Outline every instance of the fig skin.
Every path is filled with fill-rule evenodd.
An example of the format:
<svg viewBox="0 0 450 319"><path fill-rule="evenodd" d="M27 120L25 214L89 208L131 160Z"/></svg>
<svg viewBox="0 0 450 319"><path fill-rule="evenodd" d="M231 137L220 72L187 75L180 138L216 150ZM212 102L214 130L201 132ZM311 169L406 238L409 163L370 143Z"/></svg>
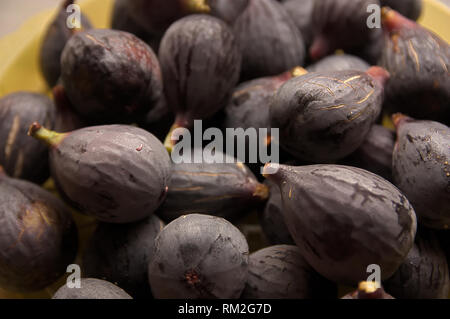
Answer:
<svg viewBox="0 0 450 319"><path fill-rule="evenodd" d="M348 294L344 295L341 299L395 299L394 297L387 293L386 292L383 288L384 287L380 287L374 282L361 282L359 285L357 290Z"/></svg>
<svg viewBox="0 0 450 319"><path fill-rule="evenodd" d="M156 246L154 258L149 267L149 281L154 297L160 299L235 299L239 298L244 288L248 275L248 244L243 234L234 226L223 218L198 214L191 214L178 218L166 226L156 238Z"/></svg>
<svg viewBox="0 0 450 319"><path fill-rule="evenodd" d="M59 199L35 184L6 176L0 168L0 286L5 289L17 292L32 292L41 290L57 280L65 274L67 266L74 261L77 251L77 229L69 211Z"/></svg>
<svg viewBox="0 0 450 319"><path fill-rule="evenodd" d="M156 213L162 219L166 222L170 222L180 216L192 213L201 213L221 217L233 222L237 221L253 210L263 205L267 199L269 194L269 189L264 185L259 182L247 166L241 163L182 163L173 165L172 178L169 186L169 190L165 200Z"/></svg>
<svg viewBox="0 0 450 319"><path fill-rule="evenodd" d="M309 72L324 72L337 71L352 70L356 70L364 72L370 68L369 64L360 58L356 56L348 54L335 54L326 57L311 65L305 69Z"/></svg>
<svg viewBox="0 0 450 319"><path fill-rule="evenodd" d="M211 10L211 14L221 19L231 25L232 25L235 21L245 9L248 5L250 0L235 0L231 1L227 0L208 0L206 1L209 6Z"/></svg>
<svg viewBox="0 0 450 319"><path fill-rule="evenodd" d="M424 119L437 121L450 125L450 78L448 74L450 67L450 47L448 43L433 33L413 21L407 19L395 11L383 8L382 15L385 45L379 64L388 70L392 75L386 86L386 107L394 112L401 112L418 119Z"/></svg>
<svg viewBox="0 0 450 319"><path fill-rule="evenodd" d="M81 13L80 21L81 29L71 29L67 27L67 19L72 13L66 12L66 8L70 5L76 2L73 0L64 0L60 9L57 15L48 27L41 46L39 60L41 71L49 87L53 87L57 82L60 76L61 72L60 57L67 42L72 35L77 32L84 29L91 29L92 27L91 23L85 15Z"/></svg>
<svg viewBox="0 0 450 319"><path fill-rule="evenodd" d="M152 49L145 43L132 34L122 31L103 29L95 29L84 32L79 32L70 38L62 54L61 61L62 82L68 97L77 113L95 124L132 122L153 108L160 98L163 91L163 85L159 63Z"/></svg>
<svg viewBox="0 0 450 319"><path fill-rule="evenodd" d="M61 84L57 84L52 90L53 99L55 104L55 119L54 130L58 132L68 132L88 126L87 121L77 114L68 98L64 88Z"/></svg>
<svg viewBox="0 0 450 319"><path fill-rule="evenodd" d="M367 265L378 264L382 268L381 279L389 278L401 265L412 246L416 230L416 217L413 208L405 197L396 187L377 175L361 169L347 166L321 164L296 167L280 165L277 173L265 176L280 186L283 202L285 222L293 239L307 261L319 274L336 283L353 285L367 278ZM274 164L267 164L264 171L269 172L274 168Z"/></svg>
<svg viewBox="0 0 450 319"><path fill-rule="evenodd" d="M300 31L304 41L305 47L309 47L312 41L313 34L314 32L312 22L312 15L314 7L314 0L282 0L281 2L283 6L286 11L290 16L292 20Z"/></svg>
<svg viewBox="0 0 450 319"><path fill-rule="evenodd" d="M337 49L341 49L348 53L356 55L361 57L365 60L372 64L376 64L381 53L382 45L382 32L380 28L374 28L372 29L367 26L367 21L371 13L366 11L370 4L380 5L379 0L315 0L312 18L314 30L314 34L312 44L309 49L309 54L313 60L317 60L336 51Z"/></svg>
<svg viewBox="0 0 450 319"><path fill-rule="evenodd" d="M279 187L274 182L267 180L263 183L270 188L270 194L268 200L263 210L258 213L259 221L265 236L272 245L293 245L295 244L284 220L283 206L281 194Z"/></svg>
<svg viewBox="0 0 450 319"><path fill-rule="evenodd" d="M398 12L409 19L414 20L418 20L422 12L423 4L423 0L380 0L381 6L385 7L386 6Z"/></svg>
<svg viewBox="0 0 450 319"><path fill-rule="evenodd" d="M150 298L152 293L148 284L148 276L147 272L149 263L152 259L155 246L155 238L164 227L164 223L157 216L153 215L148 218L139 222L123 225L100 223L89 241L83 257L83 272L84 276L92 278L101 278L118 285L135 298Z"/></svg>
<svg viewBox="0 0 450 319"><path fill-rule="evenodd" d="M277 245L264 248L249 255L249 273L245 289L241 297L245 299L335 299L337 295L337 289L336 285L330 282L315 272L307 263L302 256L299 248L292 245Z"/></svg>
<svg viewBox="0 0 450 319"><path fill-rule="evenodd" d="M110 282L103 280L92 278L81 278L80 282L81 286L80 288L68 288L66 284L59 288L53 296L52 299L134 299L122 289Z"/></svg>
<svg viewBox="0 0 450 319"><path fill-rule="evenodd" d="M281 86L273 98L270 109L271 127L280 129L280 146L286 151L299 160L316 163L329 163L343 158L355 151L363 142L370 129L380 115L384 96L384 83L389 75L383 68L373 67L366 72L352 70L342 71L309 73L300 77L291 79Z"/></svg>
<svg viewBox="0 0 450 319"><path fill-rule="evenodd" d="M242 51L242 65L241 80L246 80L279 74L294 67L303 65L305 54L305 49L302 36L300 32L289 15L281 4L275 1L269 0L250 0L248 6L235 22L233 26L234 33Z"/></svg>
<svg viewBox="0 0 450 319"><path fill-rule="evenodd" d="M450 128L438 122L414 120L405 116L398 114L393 116L397 129L397 139L393 154L393 176L395 184L408 198L414 207L420 224L430 228L441 229L447 229L450 225L450 211L449 207L450 199L449 185L450 179Z"/></svg>
<svg viewBox="0 0 450 319"><path fill-rule="evenodd" d="M96 217L100 221L112 223L127 223L137 221L148 217L157 209L164 199L167 192L171 174L171 162L166 150L159 140L150 133L142 129L126 125L109 125L88 127L64 134L60 134L47 130L36 123L31 126L29 134L48 144L50 148L50 164L52 176L64 198L70 199L70 203L80 211Z"/></svg>
<svg viewBox="0 0 450 319"><path fill-rule="evenodd" d="M361 146L353 153L342 161L346 165L358 167L367 170L384 178L389 181L393 181L392 172L392 159L396 136L395 132L380 125L373 125Z"/></svg>
<svg viewBox="0 0 450 319"><path fill-rule="evenodd" d="M26 134L29 126L35 121L39 121L52 129L55 124L55 107L52 101L45 95L29 92L21 91L6 95L0 99L0 162L7 174L13 177L28 180L40 184L44 182L50 176L48 161L48 152L46 147L39 142L31 140Z"/></svg>
<svg viewBox="0 0 450 319"><path fill-rule="evenodd" d="M447 299L450 287L449 274L448 266L445 254L436 236L432 231L420 228L415 239L415 244L408 254L405 260L398 270L388 279L384 282L384 286L387 291L396 298L401 299Z"/></svg>

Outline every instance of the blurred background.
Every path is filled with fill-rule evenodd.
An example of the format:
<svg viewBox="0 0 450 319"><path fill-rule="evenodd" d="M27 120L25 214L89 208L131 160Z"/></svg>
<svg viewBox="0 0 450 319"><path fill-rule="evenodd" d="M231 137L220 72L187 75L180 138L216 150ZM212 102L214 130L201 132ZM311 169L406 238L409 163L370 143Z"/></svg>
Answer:
<svg viewBox="0 0 450 319"><path fill-rule="evenodd" d="M0 37L11 32L15 30L25 21L30 17L39 12L43 10L55 7L61 3L61 0L0 0ZM450 7L450 0L438 0L446 4Z"/></svg>

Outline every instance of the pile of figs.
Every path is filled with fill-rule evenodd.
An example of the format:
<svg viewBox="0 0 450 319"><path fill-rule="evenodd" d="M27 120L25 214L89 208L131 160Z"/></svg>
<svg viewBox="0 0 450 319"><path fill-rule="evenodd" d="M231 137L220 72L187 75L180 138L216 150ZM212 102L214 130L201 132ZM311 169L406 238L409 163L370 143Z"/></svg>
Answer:
<svg viewBox="0 0 450 319"><path fill-rule="evenodd" d="M44 37L39 56L41 70L52 98L41 92L15 91L0 98L0 297L46 296L56 299L204 298L237 299L357 299L448 298L450 290L450 127L450 46L445 40L416 22L422 11L422 1L349 0L115 0L110 29L97 29L83 13L80 28L69 29L67 7L75 1L63 1ZM253 152L265 147L279 153L279 160L249 160ZM229 129L243 132L244 137L228 149ZM219 144L202 143L220 135L225 139ZM371 27L372 15L379 14L380 26ZM246 131L253 129L265 132L254 139ZM180 149L191 142L193 149ZM201 143L188 139L200 137Z"/></svg>

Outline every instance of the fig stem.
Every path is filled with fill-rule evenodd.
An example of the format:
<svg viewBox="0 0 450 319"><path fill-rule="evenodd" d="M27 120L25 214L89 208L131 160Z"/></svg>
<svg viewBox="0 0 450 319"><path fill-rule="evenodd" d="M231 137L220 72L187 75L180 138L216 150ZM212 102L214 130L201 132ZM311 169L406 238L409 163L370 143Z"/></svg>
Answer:
<svg viewBox="0 0 450 319"><path fill-rule="evenodd" d="M33 137L45 143L47 146L52 147L56 147L60 144L67 134L68 133L58 133L47 129L43 127L38 123L34 122L30 127L28 131L28 135Z"/></svg>
<svg viewBox="0 0 450 319"><path fill-rule="evenodd" d="M208 4L208 0L187 0L186 3L187 11L191 13L210 13L211 11L211 9L209 5Z"/></svg>
<svg viewBox="0 0 450 319"><path fill-rule="evenodd" d="M3 166L0 165L0 178L7 176L6 175L6 174L4 170Z"/></svg>
<svg viewBox="0 0 450 319"><path fill-rule="evenodd" d="M257 197L264 201L265 200L269 197L269 189L266 185L262 184L258 184L255 188L255 191L253 192L253 196Z"/></svg>
<svg viewBox="0 0 450 319"><path fill-rule="evenodd" d="M169 154L171 154L173 149L173 147L175 144L175 140L172 139L173 132L178 128L182 127L180 126L176 123L172 125L165 139L164 144L165 147Z"/></svg>
<svg viewBox="0 0 450 319"><path fill-rule="evenodd" d="M296 77L304 75L308 73L309 72L305 69L299 66L297 66L290 70L292 77Z"/></svg>

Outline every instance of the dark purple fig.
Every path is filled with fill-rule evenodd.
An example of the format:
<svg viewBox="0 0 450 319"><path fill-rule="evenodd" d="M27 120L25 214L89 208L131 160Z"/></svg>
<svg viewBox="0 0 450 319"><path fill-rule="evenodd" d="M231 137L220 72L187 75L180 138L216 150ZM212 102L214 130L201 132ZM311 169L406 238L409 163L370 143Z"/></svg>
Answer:
<svg viewBox="0 0 450 319"><path fill-rule="evenodd" d="M386 85L386 99L387 107L394 111L401 112L418 119L427 119L441 122L450 125L450 78L449 74L450 64L450 47L448 43L433 33L413 21L407 19L395 11L383 8L383 19L384 39L385 43L383 53L379 64L388 70L392 75Z"/></svg>
<svg viewBox="0 0 450 319"><path fill-rule="evenodd" d="M367 72L363 72L354 70L310 73L290 80L280 87L273 99L270 109L271 127L280 129L280 146L299 160L319 163L328 162L341 159L353 152L362 144L369 131L381 112L384 94L384 82L390 76L384 69L377 67L371 67Z"/></svg>
<svg viewBox="0 0 450 319"><path fill-rule="evenodd" d="M57 82L60 76L61 72L60 58L66 44L70 37L77 32L84 29L91 29L92 27L87 17L83 14L81 14L80 21L80 28L68 28L67 21L72 13L67 11L67 7L75 3L75 0L64 0L56 16L49 26L44 37L42 45L40 49L40 65L42 73L49 87L53 87Z"/></svg>
<svg viewBox="0 0 450 319"><path fill-rule="evenodd" d="M79 116L73 109L73 107L66 94L64 87L61 85L56 85L52 90L53 97L55 105L55 119L54 130L58 132L69 132L87 126L86 121Z"/></svg>
<svg viewBox="0 0 450 319"><path fill-rule="evenodd" d="M440 123L431 121L417 121L397 113L393 118L397 128L397 140L393 154L393 177L395 183L407 197L413 205L420 223L427 227L439 229L449 229L450 223L450 128Z"/></svg>
<svg viewBox="0 0 450 319"><path fill-rule="evenodd" d="M148 218L139 222L123 225L100 223L90 240L85 251L83 259L83 272L84 276L94 278L100 278L117 284L135 298L147 298L151 297L151 291L148 282L148 264L152 260L155 246L155 239L164 226L163 222L157 216L153 215Z"/></svg>
<svg viewBox="0 0 450 319"><path fill-rule="evenodd" d="M450 287L449 272L448 266L445 254L435 234L428 230L424 229L420 229L416 235L415 244L408 254L405 260L398 270L387 280L383 283L386 290L397 299L447 299Z"/></svg>
<svg viewBox="0 0 450 319"><path fill-rule="evenodd" d="M268 200L264 208L264 210L259 213L259 219L264 235L272 245L286 244L287 245L293 245L294 242L290 234L284 219L282 198L279 186L267 179L264 183L269 187L270 193Z"/></svg>
<svg viewBox="0 0 450 319"><path fill-rule="evenodd" d="M156 248L154 257L149 266L148 272L150 285L154 296L159 299L191 299L204 298L232 299L239 298L245 286L248 274L248 244L243 234L234 226L223 218L198 214L191 214L178 218L166 226L156 238Z"/></svg>
<svg viewBox="0 0 450 319"><path fill-rule="evenodd" d="M66 272L67 266L74 261L77 251L77 230L70 213L59 199L35 184L6 176L0 166L0 286L6 290L21 292L29 292L41 290L56 281Z"/></svg>
<svg viewBox="0 0 450 319"><path fill-rule="evenodd" d="M307 263L302 256L299 248L292 245L279 245L272 246L256 251L249 256L248 279L242 295L243 299L335 299L337 295L337 290L336 285L330 282L315 272Z"/></svg>
<svg viewBox="0 0 450 319"><path fill-rule="evenodd" d="M89 127L66 133L55 133L35 123L29 128L29 134L47 144L50 150L50 164L52 176L60 191L79 211L92 215L101 221L113 223L125 223L137 221L148 217L157 209L164 199L167 192L171 174L171 162L166 150L159 140L150 133L142 129L125 125L110 125Z"/></svg>
<svg viewBox="0 0 450 319"><path fill-rule="evenodd" d="M382 47L382 29L375 27L371 29L368 25L372 11L368 10L370 5L380 6L379 0L315 0L312 18L313 22L314 30L313 42L309 49L309 54L313 60L317 60L325 56L333 53L336 49L341 49L348 53L362 57L371 64L375 64L380 56Z"/></svg>
<svg viewBox="0 0 450 319"><path fill-rule="evenodd" d="M364 72L370 68L370 65L359 57L347 54L335 54L326 57L311 65L306 68L308 72L324 72L337 71L352 70L356 70Z"/></svg>
<svg viewBox="0 0 450 319"><path fill-rule="evenodd" d="M304 41L306 48L310 45L312 40L313 34L312 15L314 7L314 0L281 0L282 4L294 23L300 31Z"/></svg>
<svg viewBox="0 0 450 319"><path fill-rule="evenodd" d="M152 49L141 40L129 33L121 31L104 29L94 29L84 32L79 32L70 38L62 54L61 61L62 82L69 98L77 113L95 123L123 122L130 122L145 114L156 104L162 95L163 87L159 63Z"/></svg>
<svg viewBox="0 0 450 319"><path fill-rule="evenodd" d="M173 165L172 179L169 185L169 190L165 200L156 213L165 221L169 222L183 215L194 213L199 213L212 215L224 218L233 222L238 220L259 206L262 206L267 199L269 194L269 189L258 181L251 171L243 163L181 163Z"/></svg>
<svg viewBox="0 0 450 319"><path fill-rule="evenodd" d="M148 32L157 35L162 35L172 23L189 14L202 13L207 13L212 12L207 0L131 0L127 0L129 7L129 15Z"/></svg>
<svg viewBox="0 0 450 319"><path fill-rule="evenodd" d="M389 7L398 12L409 19L413 20L417 20L420 16L422 12L423 4L423 0L380 0L381 5Z"/></svg>
<svg viewBox="0 0 450 319"><path fill-rule="evenodd" d="M157 35L147 32L144 27L139 24L131 17L129 12L130 6L129 7L130 0L115 0L111 20L111 28L117 30L128 32L133 34L144 41L156 52L158 51L161 38L161 35Z"/></svg>
<svg viewBox="0 0 450 319"><path fill-rule="evenodd" d="M166 99L164 94L159 101L153 109L149 111L145 117L138 121L140 127L145 129L153 134L163 142L166 137L167 133L170 129L172 124L174 121L174 116L169 107Z"/></svg>
<svg viewBox="0 0 450 319"><path fill-rule="evenodd" d="M250 0L206 0L207 5L209 6L211 10L210 13L215 16L221 19L230 24L233 24L234 22L245 9L247 7Z"/></svg>
<svg viewBox="0 0 450 319"><path fill-rule="evenodd" d="M341 299L396 299L385 291L382 286L381 288L378 283L371 281L364 281L359 283L358 289L342 297Z"/></svg>
<svg viewBox="0 0 450 319"><path fill-rule="evenodd" d="M114 284L110 282L103 280L92 278L82 278L80 281L80 288L70 288L66 285L59 288L53 296L52 299L134 299L129 295L125 291Z"/></svg>
<svg viewBox="0 0 450 319"><path fill-rule="evenodd" d="M248 6L235 22L233 27L236 38L239 43L242 53L242 71L241 78L246 80L266 76L276 75L294 67L299 65L303 65L305 54L305 49L302 36L300 32L289 15L280 3L272 0L250 0Z"/></svg>
<svg viewBox="0 0 450 319"><path fill-rule="evenodd" d="M342 161L345 165L355 166L367 170L380 176L392 182L392 158L395 142L395 132L380 125L373 125L361 146L353 153Z"/></svg>
<svg viewBox="0 0 450 319"><path fill-rule="evenodd" d="M308 263L320 274L333 282L350 285L354 285L368 277L367 268L373 264L379 265L381 269L381 280L390 277L401 265L412 246L416 230L416 218L412 207L405 196L393 185L377 175L358 168L336 165L314 165L297 167L271 164L267 164L264 170L267 178L277 183L281 190L284 219L291 235Z"/></svg>
<svg viewBox="0 0 450 319"><path fill-rule="evenodd" d="M47 96L40 94L28 92L17 92L5 96L0 99L0 162L7 174L13 177L29 180L39 184L44 182L50 175L48 164L48 152L45 146L38 142L30 140L26 133L29 127L33 122L38 121L45 124L48 128L53 128L55 120L55 108L53 103Z"/></svg>
<svg viewBox="0 0 450 319"><path fill-rule="evenodd" d="M232 90L238 81L241 61L241 55L233 34L225 22L213 17L205 15L191 15L176 22L168 29L163 38L159 52L165 87L165 92L168 104L176 116L173 128L182 127L190 127L195 119L207 119L224 107ZM171 149L173 142L170 131L166 141L166 148Z"/></svg>

